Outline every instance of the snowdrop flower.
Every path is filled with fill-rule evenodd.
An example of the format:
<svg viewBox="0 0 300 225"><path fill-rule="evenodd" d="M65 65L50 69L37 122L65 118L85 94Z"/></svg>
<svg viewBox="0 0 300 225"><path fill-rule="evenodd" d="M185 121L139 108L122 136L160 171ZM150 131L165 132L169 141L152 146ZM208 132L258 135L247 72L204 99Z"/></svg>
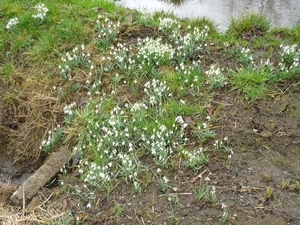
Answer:
<svg viewBox="0 0 300 225"><path fill-rule="evenodd" d="M10 19L7 25L6 24L6 29L9 29L13 26L18 24L19 22L17 17L15 18Z"/></svg>
<svg viewBox="0 0 300 225"><path fill-rule="evenodd" d="M49 9L42 3L40 3L36 5L35 8L36 10L37 8L37 14L32 15L33 18L38 18L42 20L44 19L49 11Z"/></svg>

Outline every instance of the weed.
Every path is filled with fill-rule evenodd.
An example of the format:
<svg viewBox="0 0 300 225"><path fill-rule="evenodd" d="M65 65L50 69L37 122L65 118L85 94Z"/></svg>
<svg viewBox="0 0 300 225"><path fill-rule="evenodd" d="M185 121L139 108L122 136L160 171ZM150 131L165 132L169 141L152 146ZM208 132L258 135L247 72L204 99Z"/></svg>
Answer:
<svg viewBox="0 0 300 225"><path fill-rule="evenodd" d="M291 191L299 191L300 189L300 185L299 181L295 181L287 180L286 181L282 181L282 184L281 185L283 189L289 189Z"/></svg>
<svg viewBox="0 0 300 225"><path fill-rule="evenodd" d="M200 184L198 190L193 189L193 191L196 196L198 201L200 201L205 198L205 196L209 193L209 189L206 185L202 186Z"/></svg>
<svg viewBox="0 0 300 225"><path fill-rule="evenodd" d="M116 203L114 207L115 209L115 215L118 217L123 214L125 210L123 206L117 203Z"/></svg>
<svg viewBox="0 0 300 225"><path fill-rule="evenodd" d="M282 183L281 184L283 189L288 189L290 187L291 183L291 181L289 180L285 180L287 181L282 181Z"/></svg>
<svg viewBox="0 0 300 225"><path fill-rule="evenodd" d="M266 189L266 192L265 190L264 196L265 200L271 200L273 197L273 190L269 185Z"/></svg>
<svg viewBox="0 0 300 225"><path fill-rule="evenodd" d="M1 71L2 75L7 79L9 79L10 75L11 77L15 71L15 68L13 64L11 63L6 63L2 66Z"/></svg>

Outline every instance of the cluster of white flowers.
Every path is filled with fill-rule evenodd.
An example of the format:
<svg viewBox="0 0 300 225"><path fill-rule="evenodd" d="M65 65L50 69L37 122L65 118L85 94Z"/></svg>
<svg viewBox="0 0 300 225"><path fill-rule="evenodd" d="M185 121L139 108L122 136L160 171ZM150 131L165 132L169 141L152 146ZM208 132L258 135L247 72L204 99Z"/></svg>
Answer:
<svg viewBox="0 0 300 225"><path fill-rule="evenodd" d="M216 201L216 187L215 186L211 186L211 193L210 191L211 195L211 201L214 202Z"/></svg>
<svg viewBox="0 0 300 225"><path fill-rule="evenodd" d="M159 30L161 30L165 32L169 32L173 30L176 26L179 30L181 26L179 24L178 26L178 21L176 19L168 18L159 18Z"/></svg>
<svg viewBox="0 0 300 225"><path fill-rule="evenodd" d="M219 150L223 149L224 145L223 141L221 140L222 141L216 140L215 141L213 145L215 149L215 150Z"/></svg>
<svg viewBox="0 0 300 225"><path fill-rule="evenodd" d="M124 176L127 182L129 181L136 180L138 179L139 167L139 163L135 156L133 154L129 154L120 152L118 155L119 162L118 166L119 164L121 174Z"/></svg>
<svg viewBox="0 0 300 225"><path fill-rule="evenodd" d="M52 131L48 130L50 131L47 132L48 136L45 140L43 140L41 145L40 148L41 150L43 146L46 146L51 144L52 138Z"/></svg>
<svg viewBox="0 0 300 225"><path fill-rule="evenodd" d="M90 71L88 75L91 77L92 76L92 72L91 72L94 68L94 67L90 59L90 53L84 53L85 49L85 47L83 43L80 48L80 49L77 47L74 48L71 53L67 52L66 55L66 57L62 57L61 60L64 63L61 65L59 65L60 72L62 77L65 79L71 80L72 79L71 74L71 70L76 67L88 65L91 71ZM87 80L87 83L89 83L89 80Z"/></svg>
<svg viewBox="0 0 300 225"><path fill-rule="evenodd" d="M102 83L100 79L99 80L94 82L90 89L90 91L86 94L89 96L94 93L97 95L100 95L100 90L99 92Z"/></svg>
<svg viewBox="0 0 300 225"><path fill-rule="evenodd" d="M9 20L6 26L6 29L9 29L13 26L17 25L19 22L18 18L16 17L17 18L13 18Z"/></svg>
<svg viewBox="0 0 300 225"><path fill-rule="evenodd" d="M139 189L140 187L138 179L140 164L139 160L135 157L135 150L141 148L136 148L136 146L138 138L136 138L140 133L135 125L136 119L128 120L128 113L135 113L143 108L143 104L126 105L124 109L119 106L115 106L108 114L93 118L96 120L89 120L87 128L89 136L87 146L93 146L93 150L96 154L95 164L87 164L82 162L80 166L80 171L86 179L84 181L94 186L102 184L103 185L109 185L108 182L114 178L113 174L121 175L128 182L132 182L135 188ZM105 107L107 101L101 100L104 101L94 106L96 115L99 115L99 108ZM79 149L83 150L86 148L81 148ZM97 175L99 179L97 180Z"/></svg>
<svg viewBox="0 0 300 225"><path fill-rule="evenodd" d="M204 47L206 46L205 42L208 36L209 28L210 27L206 26L201 30L200 31L198 27L194 27L193 31L190 25L187 29L187 31L191 31L192 32L187 32L183 37L180 33L178 29L174 30L173 31L170 37L176 47L176 54L175 56L178 61L186 60L192 57L195 57L200 50Z"/></svg>
<svg viewBox="0 0 300 225"><path fill-rule="evenodd" d="M37 9L37 14L32 15L33 18L35 18L43 20L46 16L49 11L49 10L45 5L44 3L38 3L35 7L36 11Z"/></svg>
<svg viewBox="0 0 300 225"><path fill-rule="evenodd" d="M153 130L142 134L142 139L144 147L146 147L153 157L153 158L157 165L161 166L161 167L165 168L168 166L168 162L170 157L174 152L179 143L176 141L172 140L175 134L176 127L174 123L171 129L162 124L157 124L157 127L152 129ZM144 130L147 131L147 129Z"/></svg>
<svg viewBox="0 0 300 225"><path fill-rule="evenodd" d="M193 61L191 65L185 65L184 61L180 63L179 66L176 66L175 69L177 72L179 76L178 79L184 82L182 83L188 86L192 89L198 88L196 89L200 91L201 79L200 79L203 73L201 68L199 62L197 62ZM181 87L182 91L184 89L183 84Z"/></svg>
<svg viewBox="0 0 300 225"><path fill-rule="evenodd" d="M210 69L206 71L205 72L206 76L207 74L207 79L206 83L209 84L211 88L220 88L226 85L227 83L227 78L222 74L223 69L221 69L215 65L211 65Z"/></svg>
<svg viewBox="0 0 300 225"><path fill-rule="evenodd" d="M223 140L219 141L220 140L215 140L215 141L213 145L215 150L219 151L224 150L224 152L228 154L228 158L231 159L233 154L234 154L233 149L227 146L228 138L229 137L225 137Z"/></svg>
<svg viewBox="0 0 300 225"><path fill-rule="evenodd" d="M161 39L160 38L156 39L152 39L152 38L147 37L144 39L139 39L138 42L139 51L137 55L138 60L141 62L142 66L144 66L152 68L154 66L160 66L164 64L169 64L173 58L174 52L174 50L171 45L167 44L163 44Z"/></svg>
<svg viewBox="0 0 300 225"><path fill-rule="evenodd" d="M239 60L243 65L248 66L255 66L255 65L252 55L251 50L248 48L242 47L240 51L240 55Z"/></svg>
<svg viewBox="0 0 300 225"><path fill-rule="evenodd" d="M297 46L298 48L297 44L291 45L292 46L288 45L285 45L281 44L280 47L282 51L281 55L282 53L282 55L286 55L295 54L293 53L297 52Z"/></svg>
<svg viewBox="0 0 300 225"><path fill-rule="evenodd" d="M147 110L148 108L148 107L145 103L141 102L136 102L138 103L135 103L131 106L130 111L133 112L139 111L139 110L143 109Z"/></svg>
<svg viewBox="0 0 300 225"><path fill-rule="evenodd" d="M275 69L273 64L270 59L267 59L265 62L261 61L261 65L266 68L271 72L273 72Z"/></svg>
<svg viewBox="0 0 300 225"><path fill-rule="evenodd" d="M160 81L157 79L153 79L152 81L148 81L144 86L144 91L149 97L149 102L150 106L154 106L157 105L161 106L162 104L163 99L167 97L170 97L171 95L172 94L168 93L169 89L166 82L164 81Z"/></svg>
<svg viewBox="0 0 300 225"><path fill-rule="evenodd" d="M120 23L119 21L115 23L113 22L107 17L104 18L102 15L99 15L97 21L96 21L99 34L98 35L98 40L103 44L106 46L108 46L113 39L116 38L117 34L119 33Z"/></svg>
<svg viewBox="0 0 300 225"><path fill-rule="evenodd" d="M279 64L279 67L281 71L283 71L287 72L292 69L299 67L299 61L300 53L298 49L298 45L296 44L289 46L291 45L282 45L281 43L280 47L281 51L280 56L281 54L281 60Z"/></svg>
<svg viewBox="0 0 300 225"><path fill-rule="evenodd" d="M139 16L139 23L143 24L144 25L152 25L154 19L153 17L153 13L146 12L148 11L143 8L140 8L140 9L143 13L142 12Z"/></svg>
<svg viewBox="0 0 300 225"><path fill-rule="evenodd" d="M74 111L73 113L73 110L76 106L76 102L75 102L71 103L71 104L64 107L63 110L65 115L73 115Z"/></svg>
<svg viewBox="0 0 300 225"><path fill-rule="evenodd" d="M118 43L116 47L112 46L111 49L110 54L113 58L115 60L115 64L117 65L121 72L129 72L133 71L136 67L135 66L135 60L130 54L132 50L132 46L127 46L126 43L122 44L123 43Z"/></svg>
<svg viewBox="0 0 300 225"><path fill-rule="evenodd" d="M41 146L38 148L41 150L45 150L45 151L49 150L49 151L51 150L52 146L51 146L55 140L54 141L54 137L55 131L56 133L59 129L60 131L60 125L59 125L52 130L54 131L49 130L47 133L47 135L46 139L42 141ZM50 149L46 149L49 148L50 148Z"/></svg>
<svg viewBox="0 0 300 225"><path fill-rule="evenodd" d="M108 165L104 166L101 166L94 162L88 163L87 160L84 164L84 166L89 169L87 169L87 173L85 175L84 182L92 185L98 187L100 187L110 181L112 176L113 176L113 173Z"/></svg>
<svg viewBox="0 0 300 225"><path fill-rule="evenodd" d="M228 154L228 159L231 159L233 154L233 149L229 147L226 145L228 142L228 137L225 137L224 139L220 141L218 140L216 140L214 144L213 144L215 148L215 150L224 150L224 152Z"/></svg>
<svg viewBox="0 0 300 225"><path fill-rule="evenodd" d="M199 148L192 151L188 150L183 150L182 152L183 156L185 159L185 164L187 167L192 169L196 171L200 171L198 170L209 161L209 156L204 154L204 152L203 148Z"/></svg>

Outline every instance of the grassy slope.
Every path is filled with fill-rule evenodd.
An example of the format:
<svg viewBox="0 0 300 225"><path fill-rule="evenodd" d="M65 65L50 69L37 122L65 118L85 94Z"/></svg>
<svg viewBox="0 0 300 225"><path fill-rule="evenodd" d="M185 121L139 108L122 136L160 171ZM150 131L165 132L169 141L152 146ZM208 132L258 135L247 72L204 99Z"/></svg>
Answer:
<svg viewBox="0 0 300 225"><path fill-rule="evenodd" d="M212 128L214 117L207 119L207 109L211 114L214 110L209 103L216 94L229 90L238 90L240 97L252 101L272 95L272 85L279 81L293 78L299 71L299 66L289 69L299 58L298 50L287 54L282 54L281 44L290 46L295 43L299 43L299 26L292 29L275 29L269 32L269 24L263 17L251 15L233 22L225 35L218 34L213 24L208 20L179 21L181 28L177 29L177 23L170 28L159 29L159 18L167 17L159 12L152 17L134 11L136 21L131 24L127 22L129 13L106 1L43 1L50 11L42 22L33 18L35 4L31 1L3 1L1 8L0 45L1 97L5 108L2 112L18 125L18 132L17 136L9 127L1 128L1 134L9 140L5 144L17 161L21 162L39 159L40 154L44 155L62 145L66 145L83 155L79 166L84 182L103 193L111 193L118 184L124 182L139 194L147 190L148 182L158 182L164 192L175 188L163 176L155 173L160 169L170 177L172 169L177 168L179 162L183 161L186 168L184 172L198 174L202 166L209 162L209 154L219 154L224 158L231 154L230 141L225 141L221 134L215 134ZM147 59L137 53L146 44L133 45L131 50L121 47L117 47L117 43L136 42L138 37L162 38L159 49L170 48L165 52L155 51L163 56L157 59L151 53ZM182 50L181 39L185 34L195 32L201 37L192 39L189 48ZM78 58L71 62L63 63L62 58L76 47L80 49L75 54L85 53L84 57ZM8 30L5 27L9 19L17 16L20 23ZM118 20L121 25L110 34L97 38L100 32L107 32L108 26L117 26ZM189 127L182 132L180 122L174 122L181 115ZM208 194L205 200L208 204L222 204ZM60 66L69 65L72 69L70 74L61 72ZM113 51L120 55L126 55L125 63L116 59ZM170 39L173 30L179 31L177 38ZM176 49L173 56L168 55L171 49ZM270 58L272 64L261 64ZM43 140L50 141L40 149ZM135 59L135 63L125 64L129 60ZM146 93L144 85L149 82ZM99 12L102 16L97 23ZM76 101L76 106L69 106ZM82 43L85 47L81 53ZM24 150L16 152L16 148Z"/></svg>

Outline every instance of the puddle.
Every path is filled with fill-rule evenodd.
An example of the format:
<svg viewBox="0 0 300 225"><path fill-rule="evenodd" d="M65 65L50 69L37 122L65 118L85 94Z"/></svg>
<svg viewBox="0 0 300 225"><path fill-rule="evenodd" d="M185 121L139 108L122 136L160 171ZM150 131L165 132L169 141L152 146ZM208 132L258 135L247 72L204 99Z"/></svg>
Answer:
<svg viewBox="0 0 300 225"><path fill-rule="evenodd" d="M0 182L2 183L6 183L9 181L10 181L14 184L18 185L23 183L31 174L32 172L28 167L24 166L14 166L13 163L12 159L6 158L0 158Z"/></svg>
<svg viewBox="0 0 300 225"><path fill-rule="evenodd" d="M267 18L271 20L274 26L281 27L291 27L296 25L300 20L300 0L245 0L241 1L233 0L142 0L144 1L136 0L121 0L116 2L117 4L132 9L141 9L151 13L163 10L167 12L172 12L177 16L181 18L200 18L205 17L213 21L218 24L220 31L225 31L232 17L236 17L247 12L254 12L263 14L267 16Z"/></svg>

